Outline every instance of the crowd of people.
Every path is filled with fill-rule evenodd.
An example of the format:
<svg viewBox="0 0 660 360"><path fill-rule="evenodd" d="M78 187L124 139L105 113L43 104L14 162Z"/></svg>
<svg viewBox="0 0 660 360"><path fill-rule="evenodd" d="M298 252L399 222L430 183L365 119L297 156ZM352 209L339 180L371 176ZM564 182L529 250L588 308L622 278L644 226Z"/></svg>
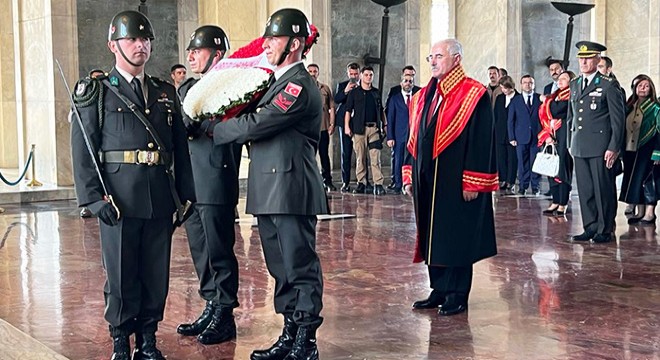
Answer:
<svg viewBox="0 0 660 360"><path fill-rule="evenodd" d="M624 174L618 200L627 204L626 214L631 216L628 220L629 224L655 225L658 181L660 152L656 152L660 144L658 108L659 104L653 80L643 73L634 78L631 85L631 95L625 101L625 92L612 72L613 60L600 54L607 48L599 43L584 41L577 43L580 75L565 70L561 60L547 58L548 71L553 81L545 86L542 94L534 92L534 79L529 74L520 78L521 93L516 90L514 80L508 76L499 76L498 68L493 66L488 69L490 83L486 85L493 96L500 190L505 194L513 194L517 186L517 194L525 195L529 183L535 196L539 193L539 176L530 171L536 155L539 151L554 151L559 159L557 176L548 177L549 190L546 194L552 197L551 205L542 213L549 216L563 216L569 211L570 195L575 172L585 232L572 238L577 241L607 242L612 240L617 203L615 179L617 175Z"/></svg>
<svg viewBox="0 0 660 360"><path fill-rule="evenodd" d="M538 153L552 148L558 159L558 172L547 179L552 202L543 215L564 216L568 211L575 172L584 232L572 237L573 241L610 242L613 236L617 204L615 176L624 173L619 200L630 205L630 224L655 225L660 183L660 106L652 79L642 73L633 79L629 99L611 71L612 61L601 54L605 46L587 41L577 42L580 75L564 69L562 61L549 59L546 65L553 80L538 94L533 76L524 74L517 83L503 68L488 67L488 84L479 83L464 73L462 44L453 38L434 43L427 59L433 77L423 89L415 85L415 67L403 67L399 84L389 90L383 105L381 91L373 86L374 69L351 62L346 67L347 80L339 83L334 92L318 79L318 64L303 65L313 32L305 15L297 9L281 9L270 15L260 45L272 72L265 89L252 105L227 122L213 117L197 118L183 112L181 105L201 79L186 78L188 69L180 63L171 67L172 84L144 74L155 35L148 17L136 11L123 11L112 18L107 42L116 62L110 73L96 72L74 86L71 141L77 199L86 216L98 216L105 275L105 315L113 342L113 359L163 359L155 335L162 317L168 289L171 240L175 228L184 224L204 306L197 320L178 325L177 332L207 345L222 343L237 337L233 309L238 307L239 268L233 248L235 208L238 202L238 170L243 143L251 145L246 212L256 216L267 268L275 280L274 308L284 319L283 332L271 347L252 352L250 359L319 359L315 336L321 322L323 284L321 264L315 249L317 215L329 212L326 192L335 191L328 152L331 137L337 131L341 157L341 192L408 195L413 198L417 229L414 261L427 264L431 291L428 298L414 302L413 309L436 309L442 317L467 311L474 263L497 254L492 193L499 190L502 195L540 196L542 178L531 170ZM226 32L216 25L204 25L195 31L185 52L190 71L202 79L224 59L231 46ZM391 150L392 177L386 186L381 166L383 144ZM355 187L351 184L351 159L356 158ZM133 352L129 337L135 334Z"/></svg>

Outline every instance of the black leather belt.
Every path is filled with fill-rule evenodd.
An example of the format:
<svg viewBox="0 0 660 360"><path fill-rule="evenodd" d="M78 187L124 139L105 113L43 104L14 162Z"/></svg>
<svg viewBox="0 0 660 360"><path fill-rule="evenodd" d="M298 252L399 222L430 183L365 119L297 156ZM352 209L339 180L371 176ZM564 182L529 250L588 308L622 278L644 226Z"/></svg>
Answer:
<svg viewBox="0 0 660 360"><path fill-rule="evenodd" d="M127 150L125 151L106 151L100 153L100 159L101 163L114 163L137 164L142 164L150 166L157 165L165 165L169 163L170 153L158 151L146 150Z"/></svg>
<svg viewBox="0 0 660 360"><path fill-rule="evenodd" d="M365 127L376 127L377 125L377 123L365 123Z"/></svg>

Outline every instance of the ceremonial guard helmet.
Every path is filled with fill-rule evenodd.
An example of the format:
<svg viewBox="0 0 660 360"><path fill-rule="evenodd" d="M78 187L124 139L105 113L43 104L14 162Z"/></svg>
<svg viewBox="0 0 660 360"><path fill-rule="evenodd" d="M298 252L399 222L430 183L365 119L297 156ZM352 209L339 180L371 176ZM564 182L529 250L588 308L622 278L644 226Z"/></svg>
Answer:
<svg viewBox="0 0 660 360"><path fill-rule="evenodd" d="M143 14L137 11L127 10L119 13L114 16L109 27L108 40L112 41L127 38L147 38L154 41L154 34L152 25L148 18Z"/></svg>
<svg viewBox="0 0 660 360"><path fill-rule="evenodd" d="M229 41L227 36L223 29L214 25L206 25L198 28L191 36L190 42L186 50L189 50L203 48L209 48L224 51L226 51L230 49Z"/></svg>
<svg viewBox="0 0 660 360"><path fill-rule="evenodd" d="M263 37L276 36L305 37L309 36L311 32L309 22L303 12L297 9L289 8L285 8L277 11L271 15L267 23Z"/></svg>

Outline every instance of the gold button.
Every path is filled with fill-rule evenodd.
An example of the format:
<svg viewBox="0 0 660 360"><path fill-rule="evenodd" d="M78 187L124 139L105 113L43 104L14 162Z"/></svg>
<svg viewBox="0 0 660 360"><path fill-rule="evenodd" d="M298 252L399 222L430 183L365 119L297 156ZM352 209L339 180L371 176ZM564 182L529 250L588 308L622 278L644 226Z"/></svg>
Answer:
<svg viewBox="0 0 660 360"><path fill-rule="evenodd" d="M578 126L578 129L582 129L582 126Z"/></svg>
<svg viewBox="0 0 660 360"><path fill-rule="evenodd" d="M578 117L578 121L581 121L583 119L580 117Z"/></svg>
<svg viewBox="0 0 660 360"><path fill-rule="evenodd" d="M117 111L121 112L124 110L120 107L116 109L118 110Z"/></svg>
<svg viewBox="0 0 660 360"><path fill-rule="evenodd" d="M150 114L150 110L149 109L145 109L145 114L148 115Z"/></svg>
<svg viewBox="0 0 660 360"><path fill-rule="evenodd" d="M226 163L225 165L223 165L224 168L228 168L227 167Z"/></svg>
<svg viewBox="0 0 660 360"><path fill-rule="evenodd" d="M585 101L582 100L580 100L580 104L581 104Z"/></svg>
<svg viewBox="0 0 660 360"><path fill-rule="evenodd" d="M583 112L583 109L579 109L579 112Z"/></svg>
<svg viewBox="0 0 660 360"><path fill-rule="evenodd" d="M273 173L277 172L276 171L273 167L272 172Z"/></svg>
<svg viewBox="0 0 660 360"><path fill-rule="evenodd" d="M188 139L190 141L194 140L195 139L191 136L189 136Z"/></svg>
<svg viewBox="0 0 660 360"><path fill-rule="evenodd" d="M149 146L147 147L151 149L154 148L154 144L150 142L150 144L149 142L147 146Z"/></svg>

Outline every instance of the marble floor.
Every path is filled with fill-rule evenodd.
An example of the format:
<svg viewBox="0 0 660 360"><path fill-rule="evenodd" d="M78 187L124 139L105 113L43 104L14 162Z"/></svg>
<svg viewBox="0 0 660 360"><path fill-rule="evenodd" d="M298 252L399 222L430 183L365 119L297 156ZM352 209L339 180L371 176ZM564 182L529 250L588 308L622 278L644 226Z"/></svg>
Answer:
<svg viewBox="0 0 660 360"><path fill-rule="evenodd" d="M426 267L411 263L414 237L414 217L410 198L400 196L344 195L332 192L330 202L333 212L358 215L354 218L319 222L317 247L322 261L325 284L323 315L326 319L319 331L319 350L323 359L660 359L660 240L654 227L628 226L621 205L617 219L616 242L600 245L570 243L568 236L581 230L577 198L573 198L572 213L559 219L540 215L549 202L541 197L495 197L499 255L475 265L469 312L451 317L438 317L434 311L411 311L410 303L428 295ZM55 201L18 205L2 205L7 210L0 217L0 318L41 344L69 359L108 359L112 347L103 318L102 285L104 281L96 221L80 219L72 201ZM282 318L274 313L271 302L274 284L265 267L256 229L246 220L237 225L236 251L240 266L239 307L236 311L238 334L236 341L213 346L202 346L193 339L176 335L177 323L194 318L204 305L196 294L196 280L184 233L180 230L175 233L171 266L171 285L165 317L158 334L160 349L171 359L248 359L252 349L269 345L280 333ZM9 359L8 350L7 340L0 339L0 359Z"/></svg>

